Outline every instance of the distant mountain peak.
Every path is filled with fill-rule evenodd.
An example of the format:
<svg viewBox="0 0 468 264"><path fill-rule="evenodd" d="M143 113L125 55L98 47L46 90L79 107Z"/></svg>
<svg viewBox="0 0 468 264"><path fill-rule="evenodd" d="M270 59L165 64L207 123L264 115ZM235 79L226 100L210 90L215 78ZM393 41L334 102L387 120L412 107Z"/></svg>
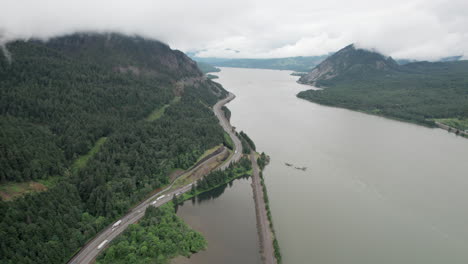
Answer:
<svg viewBox="0 0 468 264"><path fill-rule="evenodd" d="M329 57L313 69L307 75L303 76L299 79L299 82L307 84L317 84L317 82L345 76L363 76L371 72L393 71L398 69L398 64L390 57L386 57L378 52L357 48L354 44L350 44Z"/></svg>

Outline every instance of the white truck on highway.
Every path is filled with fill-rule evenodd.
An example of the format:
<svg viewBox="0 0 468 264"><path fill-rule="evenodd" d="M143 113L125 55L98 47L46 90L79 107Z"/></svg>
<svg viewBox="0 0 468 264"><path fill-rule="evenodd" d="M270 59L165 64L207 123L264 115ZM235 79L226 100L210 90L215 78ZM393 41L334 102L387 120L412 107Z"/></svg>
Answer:
<svg viewBox="0 0 468 264"><path fill-rule="evenodd" d="M97 250L99 250L104 247L104 246L108 241L109 240L104 240L103 242L98 245Z"/></svg>
<svg viewBox="0 0 468 264"><path fill-rule="evenodd" d="M165 197L165 195L163 195L159 197L155 200L159 200Z"/></svg>
<svg viewBox="0 0 468 264"><path fill-rule="evenodd" d="M117 222L113 224L112 229L113 230L121 224L122 220L118 220Z"/></svg>

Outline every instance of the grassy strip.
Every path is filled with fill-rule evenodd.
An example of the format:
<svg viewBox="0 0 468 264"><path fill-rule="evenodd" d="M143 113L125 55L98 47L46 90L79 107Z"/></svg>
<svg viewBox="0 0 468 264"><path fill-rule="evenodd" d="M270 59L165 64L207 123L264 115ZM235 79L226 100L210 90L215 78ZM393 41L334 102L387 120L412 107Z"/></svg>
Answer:
<svg viewBox="0 0 468 264"><path fill-rule="evenodd" d="M196 164L201 160L214 152L221 146L223 145L220 145L222 144L218 145L212 148L207 150L199 157L195 163Z"/></svg>
<svg viewBox="0 0 468 264"><path fill-rule="evenodd" d="M71 170L74 172L84 167L85 167L89 159L97 153L102 145L106 142L107 138L108 137L102 137L98 139L98 140L90 151L86 154L81 156L72 163Z"/></svg>
<svg viewBox="0 0 468 264"><path fill-rule="evenodd" d="M435 119L435 121L460 130L467 131L468 129L468 119L450 118L446 118L442 119Z"/></svg>
<svg viewBox="0 0 468 264"><path fill-rule="evenodd" d="M6 201L10 201L16 198L24 195L28 193L37 192L39 192L47 190L47 187L39 182L33 181L29 181L27 182L10 182L0 185L0 195L1 199L0 200Z"/></svg>
<svg viewBox="0 0 468 264"><path fill-rule="evenodd" d="M177 96L170 102L170 103L165 105L160 108L153 111L146 119L146 121L151 122L156 120L162 117L165 112L166 109L171 105L180 101L181 97Z"/></svg>
<svg viewBox="0 0 468 264"><path fill-rule="evenodd" d="M269 219L270 230L272 231L274 239L273 241L274 253L276 260L277 258L277 263L280 264L282 263L282 258L280 250L279 243L276 237L275 230L273 225L273 221L269 204L268 194L267 193L267 189L264 181L263 172L262 173L265 164L264 162L259 162L260 158L256 160L258 161L256 162L260 163L259 166L262 170L260 173L261 184L262 186L265 204L265 207L267 211L268 221ZM262 153L261 157L265 157L266 156Z"/></svg>
<svg viewBox="0 0 468 264"><path fill-rule="evenodd" d="M54 186L59 183L62 178L61 176L52 176L54 177L50 177L43 179L36 180L38 181L37 182L47 187L48 188L50 188Z"/></svg>

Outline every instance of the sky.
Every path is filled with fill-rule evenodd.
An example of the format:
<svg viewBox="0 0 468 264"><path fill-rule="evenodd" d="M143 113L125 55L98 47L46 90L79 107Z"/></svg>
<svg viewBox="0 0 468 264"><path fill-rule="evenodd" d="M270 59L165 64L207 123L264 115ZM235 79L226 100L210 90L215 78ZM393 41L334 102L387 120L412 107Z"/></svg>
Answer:
<svg viewBox="0 0 468 264"><path fill-rule="evenodd" d="M201 57L252 58L265 58L324 55L338 50L349 44L354 43L359 47L375 50L398 59L435 60L448 56L461 55L468 59L468 0L347 0L289 0L285 1L267 0L125 0L0 0L0 44L15 39L40 38L45 39L55 36L80 31L95 31L102 32L115 31L128 34L136 34L162 41L177 49L187 52L194 52Z"/></svg>

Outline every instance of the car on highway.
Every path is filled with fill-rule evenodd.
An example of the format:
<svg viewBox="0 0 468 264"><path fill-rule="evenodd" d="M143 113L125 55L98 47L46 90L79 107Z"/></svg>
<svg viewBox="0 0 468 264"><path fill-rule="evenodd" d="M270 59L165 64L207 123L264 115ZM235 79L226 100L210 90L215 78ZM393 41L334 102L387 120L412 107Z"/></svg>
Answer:
<svg viewBox="0 0 468 264"><path fill-rule="evenodd" d="M117 222L113 224L112 229L113 230L116 228L121 224L122 220L118 220Z"/></svg>
<svg viewBox="0 0 468 264"><path fill-rule="evenodd" d="M104 247L104 246L108 241L109 240L104 240L103 242L98 245L97 250L99 250Z"/></svg>

